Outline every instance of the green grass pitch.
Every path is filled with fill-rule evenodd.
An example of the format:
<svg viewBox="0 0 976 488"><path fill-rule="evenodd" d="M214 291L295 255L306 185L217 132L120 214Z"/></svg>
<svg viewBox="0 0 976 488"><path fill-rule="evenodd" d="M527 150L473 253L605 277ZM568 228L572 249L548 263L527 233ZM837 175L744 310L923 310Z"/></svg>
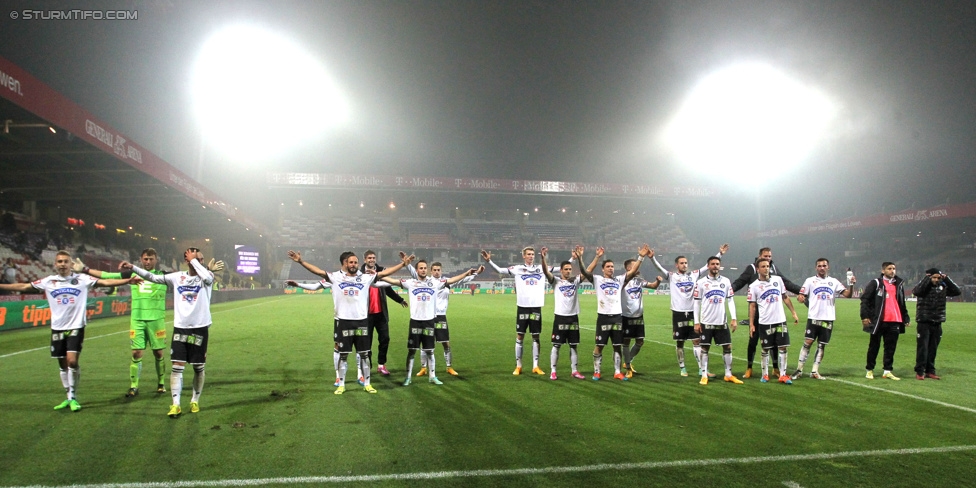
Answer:
<svg viewBox="0 0 976 488"><path fill-rule="evenodd" d="M463 486L971 486L976 475L976 381L974 330L976 304L951 304L937 365L943 381L914 380L914 327L901 337L894 368L903 381L865 380L863 367L868 338L860 329L856 300L839 300L839 322L820 371L832 380L802 379L789 386L752 379L739 386L717 381L702 387L695 376L679 377L673 346L667 297L646 298L647 342L634 364L640 374L629 382L577 380L570 377L568 347L561 352L558 381L529 373L514 378L514 295L452 296L449 314L457 378L446 375L440 346L436 352L442 386L431 385L422 379L402 388L408 311L392 304L391 317L390 377L372 376L378 395L368 395L352 381L345 396L332 395L332 301L328 295L291 295L215 305L202 411L173 420L165 416L171 397L153 393L153 362L145 361L142 393L131 401L122 397L128 387L128 317L98 320L89 325L81 358L80 413L51 410L63 397L55 361L48 357L48 328L0 333L0 420L0 486L233 481L210 486L238 486L273 477L277 485L355 484L354 476L368 476L359 484ZM547 296L540 363L548 373L553 299ZM748 331L741 329L733 335L734 374L742 375ZM583 330L579 366L588 377L592 370L593 330ZM582 296L582 325L591 329L596 317L594 297ZM793 328L790 367L795 367L803 331ZM191 372L185 374L184 412L188 412ZM713 347L711 370L721 374L721 358ZM612 355L607 348L602 367L612 370ZM745 317L746 301L737 297L739 316ZM525 359L531 369L531 345L527 340ZM807 309L798 304L801 321Z"/></svg>

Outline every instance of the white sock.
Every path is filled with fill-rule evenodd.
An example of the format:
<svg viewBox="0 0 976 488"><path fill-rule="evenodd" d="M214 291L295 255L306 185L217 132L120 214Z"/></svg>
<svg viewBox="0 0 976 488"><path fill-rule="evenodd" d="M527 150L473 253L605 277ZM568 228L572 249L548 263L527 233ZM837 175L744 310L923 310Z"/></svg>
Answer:
<svg viewBox="0 0 976 488"><path fill-rule="evenodd" d="M413 374L412 374L415 358L415 350L409 350L407 359L406 368L407 373L405 378L408 380L412 378ZM422 359L423 362L423 356Z"/></svg>
<svg viewBox="0 0 976 488"><path fill-rule="evenodd" d="M701 353L702 349L700 345L693 345L693 353L697 362L700 373L703 368L702 369L702 364Z"/></svg>
<svg viewBox="0 0 976 488"><path fill-rule="evenodd" d="M452 366L452 352L450 347L445 347L444 350L444 356L447 368L451 368Z"/></svg>
<svg viewBox="0 0 976 488"><path fill-rule="evenodd" d="M578 373L578 351L576 346L571 345L571 367L573 373Z"/></svg>
<svg viewBox="0 0 976 488"><path fill-rule="evenodd" d="M173 400L173 405L180 405L181 397L181 393L183 385L183 373L186 365L179 365L173 364L171 368L170 387Z"/></svg>
<svg viewBox="0 0 976 488"><path fill-rule="evenodd" d="M797 371L802 371L806 361L807 361L810 350L810 345L805 344L802 346L798 361Z"/></svg>
<svg viewBox="0 0 976 488"><path fill-rule="evenodd" d="M701 362L700 363L701 367L700 368L702 376L706 375L708 370L708 350L704 348L701 348L700 358Z"/></svg>
<svg viewBox="0 0 976 488"><path fill-rule="evenodd" d="M68 369L60 369L59 374L64 390L69 400L71 398L68 394L69 390Z"/></svg>
<svg viewBox="0 0 976 488"><path fill-rule="evenodd" d="M550 356L551 368L551 372L555 374L559 355L559 351L560 347L558 344L553 344Z"/></svg>
<svg viewBox="0 0 976 488"><path fill-rule="evenodd" d="M338 368L336 372L340 387L344 387L346 374L348 369L348 353L344 354L341 354L338 363Z"/></svg>
<svg viewBox="0 0 976 488"><path fill-rule="evenodd" d="M368 351L362 353L358 353L359 359L358 363L361 374L364 379L364 386L370 386L370 377L371 367L370 360Z"/></svg>
<svg viewBox="0 0 976 488"><path fill-rule="evenodd" d="M601 373L602 353L598 354L594 354L593 356L594 364L594 375L597 375Z"/></svg>
<svg viewBox="0 0 976 488"><path fill-rule="evenodd" d="M761 355L761 367L763 376L768 376L769 372L769 351L763 348Z"/></svg>
<svg viewBox="0 0 976 488"><path fill-rule="evenodd" d="M732 376L732 362L733 358L731 352L724 353L723 352L723 357L725 365L725 376Z"/></svg>
<svg viewBox="0 0 976 488"><path fill-rule="evenodd" d="M334 349L333 360L334 358L334 368L337 372L339 369L339 360L340 354L338 349Z"/></svg>
<svg viewBox="0 0 976 488"><path fill-rule="evenodd" d="M76 399L76 392L78 384L80 377L80 367L72 368L68 367L68 398L72 399Z"/></svg>
<svg viewBox="0 0 976 488"><path fill-rule="evenodd" d="M685 368L685 351L683 347L679 347L677 348L676 349L676 354L678 362L679 367L683 369Z"/></svg>
<svg viewBox="0 0 976 488"><path fill-rule="evenodd" d="M191 399L191 402L198 402L205 382L205 367L204 363L199 365L193 365L194 372L195 372L193 380L193 391Z"/></svg>
<svg viewBox="0 0 976 488"><path fill-rule="evenodd" d="M435 367L436 361L434 352L433 348L432 350L426 351L428 359L428 373L430 380L436 377Z"/></svg>
<svg viewBox="0 0 976 488"><path fill-rule="evenodd" d="M815 356L815 360L814 364L812 368L812 372L818 373L819 367L824 355L825 349L826 344L819 343L818 346L817 352Z"/></svg>
<svg viewBox="0 0 976 488"><path fill-rule="evenodd" d="M541 345L538 339L538 336L533 336L533 368L538 370L539 365L539 361Z"/></svg>
<svg viewBox="0 0 976 488"><path fill-rule="evenodd" d="M617 374L621 373L621 352L617 350L614 350L613 355L614 366L615 370L615 374Z"/></svg>
<svg viewBox="0 0 976 488"><path fill-rule="evenodd" d="M523 343L523 341L517 339L515 347L516 363L518 368L522 367Z"/></svg>
<svg viewBox="0 0 976 488"><path fill-rule="evenodd" d="M780 375L786 375L788 364L787 360L788 358L788 350L781 350L779 353L779 364L782 366L780 370Z"/></svg>

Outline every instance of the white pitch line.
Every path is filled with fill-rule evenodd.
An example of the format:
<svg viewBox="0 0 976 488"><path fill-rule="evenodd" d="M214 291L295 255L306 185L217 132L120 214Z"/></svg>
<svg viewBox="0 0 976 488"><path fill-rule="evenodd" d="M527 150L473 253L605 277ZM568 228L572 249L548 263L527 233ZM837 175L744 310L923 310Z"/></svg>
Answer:
<svg viewBox="0 0 976 488"><path fill-rule="evenodd" d="M783 481L782 484L788 488L803 488L801 485L793 481Z"/></svg>
<svg viewBox="0 0 976 488"><path fill-rule="evenodd" d="M901 396L950 408L961 410L970 413L976 413L976 409L948 403L894 390L890 390L878 387L830 377L826 377L827 380L834 381L849 385ZM645 339L646 342L652 342L658 344L670 346L674 344ZM746 360L743 358L734 357L734 359L741 360Z"/></svg>
<svg viewBox="0 0 976 488"><path fill-rule="evenodd" d="M144 482L64 485L60 486L38 485L4 488L184 488L200 486L205 487L232 487L289 484L311 484L421 480L508 476L522 476L648 469L658 469L755 464L759 463L816 461L843 458L870 457L976 451L976 445L965 445L930 448L914 448L803 454L774 456L684 460L651 462L532 468L404 473L379 475L286 477L243 479L178 481L168 482Z"/></svg>
<svg viewBox="0 0 976 488"><path fill-rule="evenodd" d="M224 310L220 310L212 313L213 314L230 311L234 311L249 307L262 305L282 300L285 298L278 298L278 299L260 303L247 305ZM0 355L0 359L9 357L25 353L43 350L49 350L51 346L42 347L19 351L2 355ZM96 336L84 338L87 341L128 332L128 330L124 330ZM170 321L166 325L171 325L174 323Z"/></svg>

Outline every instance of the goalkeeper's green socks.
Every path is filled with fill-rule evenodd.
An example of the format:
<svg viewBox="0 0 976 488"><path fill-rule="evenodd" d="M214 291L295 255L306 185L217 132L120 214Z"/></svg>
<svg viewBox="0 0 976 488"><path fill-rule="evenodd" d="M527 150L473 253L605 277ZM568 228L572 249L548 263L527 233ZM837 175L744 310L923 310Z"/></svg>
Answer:
<svg viewBox="0 0 976 488"><path fill-rule="evenodd" d="M142 363L142 358L132 358L130 366L130 388L138 388L140 375L141 375Z"/></svg>
<svg viewBox="0 0 976 488"><path fill-rule="evenodd" d="M163 358L155 358L155 362L157 377L157 385L164 385L165 367L165 363Z"/></svg>

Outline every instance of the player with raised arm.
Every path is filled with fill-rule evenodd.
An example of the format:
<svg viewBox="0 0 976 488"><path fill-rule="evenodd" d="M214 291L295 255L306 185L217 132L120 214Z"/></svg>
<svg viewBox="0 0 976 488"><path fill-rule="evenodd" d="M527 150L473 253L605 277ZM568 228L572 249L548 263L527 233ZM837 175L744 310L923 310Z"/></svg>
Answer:
<svg viewBox="0 0 976 488"><path fill-rule="evenodd" d="M585 279L593 283L597 296L598 304L594 355L594 373L592 378L595 382L601 379L602 350L609 341L614 349L614 366L615 370L614 379L629 380L621 372L622 350L623 341L621 296L625 284L629 282L637 275L641 263L651 251L647 244L643 244L639 249L639 256L631 270L618 276L614 276L614 261L607 259L602 262L602 275L594 275L593 271L604 252L604 247L597 248L595 257L589 266L585 269L581 269L581 273Z"/></svg>
<svg viewBox="0 0 976 488"><path fill-rule="evenodd" d="M409 263L408 256L402 262L374 274L360 272L358 257L353 253L348 251L341 254L339 259L342 266L341 270L331 273L303 260L300 253L289 249L288 257L312 273L323 278L332 284L335 303L335 314L338 321L338 328L335 332L335 342L339 344L339 358L337 364L337 389L333 392L338 395L345 393L345 380L348 364L348 355L356 345L359 366L363 373L363 385L366 392L376 393L370 382L370 372L368 326L367 322L369 294L368 288L379 278L393 274Z"/></svg>
<svg viewBox="0 0 976 488"><path fill-rule="evenodd" d="M719 274L721 266L721 257L713 256L708 259L708 273L697 281L693 290L694 307L693 312L695 332L700 335L701 355L701 385L708 385L708 353L712 342L723 347L723 358L725 366L724 381L736 384L744 383L734 376L731 369L732 361L731 333L735 332L737 328L736 312L733 298L734 294L730 280ZM726 307L731 318L731 325L727 324Z"/></svg>
<svg viewBox="0 0 976 488"><path fill-rule="evenodd" d="M435 342L435 318L437 314L437 293L441 290L461 281L473 274L476 270L470 269L449 279L438 279L427 275L428 264L424 259L417 262L416 273L418 277L407 279L396 279L388 277L380 278L387 284L399 286L407 290L411 317L409 325L409 333L407 346L408 353L404 386L410 386L416 349L421 349L422 360L428 365L429 382L436 385L443 384L436 376L436 362L434 354ZM413 256L409 256L405 261L408 265Z"/></svg>
<svg viewBox="0 0 976 488"><path fill-rule="evenodd" d="M450 343L450 336L446 314L451 293L451 286L446 286L436 291L435 300L434 337L436 342L442 345L446 366L446 372L454 377L460 375L452 366L452 351ZM430 265L430 276L437 280L442 279L442 263L433 261ZM463 284L472 280L485 269L481 265L476 271L455 284ZM416 376L424 376L427 372L427 363L422 353L421 358L421 369ZM413 278L418 279L416 268L408 264L408 270Z"/></svg>
<svg viewBox="0 0 976 488"><path fill-rule="evenodd" d="M778 349L779 362L784 368L780 370L778 381L784 384L793 384L785 369L788 364L787 359L790 340L783 304L791 311L795 325L799 321L792 302L785 293L786 289L782 277L770 275L770 260L763 258L757 262L758 278L749 285L747 299L749 305L750 327L750 336L759 335L762 346L762 373L761 382L765 383L769 381L769 363L771 350Z"/></svg>
<svg viewBox="0 0 976 488"><path fill-rule="evenodd" d="M547 262L548 249L543 247L540 251L543 269L547 280L554 290L555 303L554 318L551 339L552 343L550 380L557 380L556 370L561 344L569 344L571 352L571 359L572 377L579 379L586 379L578 370L579 318L579 305L578 290L582 282L581 274L571 278L573 266L571 261L563 261L560 265L560 278L556 278L549 269ZM573 259L580 261L584 248L577 245L573 252Z"/></svg>
<svg viewBox="0 0 976 488"><path fill-rule="evenodd" d="M819 372L819 367L823 359L825 347L829 343L836 315L835 299L838 292L845 298L851 298L856 279L851 272L847 277L847 287L837 279L829 276L829 261L825 258L821 258L816 261L817 274L804 281L797 299L808 306L808 312L804 344L799 356L798 366L791 378L795 380L801 378L804 365L807 360L813 342L817 341L818 345L810 377L817 379L825 379Z"/></svg>
<svg viewBox="0 0 976 488"><path fill-rule="evenodd" d="M71 255L65 251L59 251L55 257L55 269L57 274L29 283L0 284L0 290L20 293L40 292L46 295L51 314L51 357L58 360L61 381L67 396L66 400L54 407L55 411L68 408L73 412L79 411L81 406L77 399L77 389L80 378L79 358L82 350L85 327L87 323L87 303L89 291L97 287L111 287L140 283L139 278L133 277L126 279L99 279L83 274L73 273Z"/></svg>
<svg viewBox="0 0 976 488"><path fill-rule="evenodd" d="M209 328L212 324L210 308L212 288L214 277L213 273L202 264L203 256L199 249L191 247L184 252L184 259L188 264L188 270L158 275L127 262L120 263L121 269L130 269L138 276L148 281L166 286L174 291L174 328L170 356L172 364L171 368L170 387L173 402L167 415L174 419L181 415L181 394L183 386L183 373L188 362L193 368L194 372L190 410L194 414L200 411L199 401L205 381L205 367L209 338Z"/></svg>
<svg viewBox="0 0 976 488"><path fill-rule="evenodd" d="M645 328L643 316L643 288L657 289L663 278L659 275L654 282L647 282L638 272L624 287L622 298L623 342L622 348L623 358L623 366L626 378L631 378L636 372L633 367L632 362L642 347L644 342ZM628 272L634 267L635 259L627 259L624 263L624 269ZM648 257L653 258L655 250L651 249ZM630 342L633 338L634 346L630 350Z"/></svg>
<svg viewBox="0 0 976 488"><path fill-rule="evenodd" d="M516 365L513 375L520 375L522 371L523 342L526 332L531 333L533 344L533 373L541 375L546 374L539 367L541 320L541 310L545 300L545 287L544 274L541 266L534 263L535 251L533 247L527 247L522 250L524 264L502 268L491 261L491 252L481 250L481 257L501 275L509 275L514 278L517 301L516 343L515 347Z"/></svg>
<svg viewBox="0 0 976 488"><path fill-rule="evenodd" d="M694 301L692 297L694 286L702 273L706 273L708 269L707 264L700 269L688 270L688 259L684 256L675 257L675 271L668 271L657 261L656 256L652 256L653 262L659 271L664 274L664 280L669 282L672 317L673 337L676 343L676 354L681 376L688 376L685 361L684 342L691 339L693 345L693 354L698 365L698 376L703 375L700 356L701 351L699 334L695 334L693 313ZM720 257L729 250L727 242L721 246L716 256ZM703 372L711 378L716 376L712 373Z"/></svg>

